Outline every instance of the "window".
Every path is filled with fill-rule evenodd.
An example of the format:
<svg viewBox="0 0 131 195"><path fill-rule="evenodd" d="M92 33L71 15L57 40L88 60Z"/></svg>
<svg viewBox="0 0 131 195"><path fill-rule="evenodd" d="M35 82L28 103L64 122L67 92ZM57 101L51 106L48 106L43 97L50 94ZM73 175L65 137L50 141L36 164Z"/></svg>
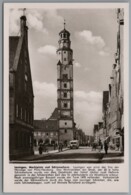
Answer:
<svg viewBox="0 0 131 195"><path fill-rule="evenodd" d="M66 53L66 51L63 52Z"/></svg>
<svg viewBox="0 0 131 195"><path fill-rule="evenodd" d="M67 129L65 129L65 133L67 133Z"/></svg>
<svg viewBox="0 0 131 195"><path fill-rule="evenodd" d="M29 115L29 111L28 114L28 124L30 121L29 120L30 116Z"/></svg>
<svg viewBox="0 0 131 195"><path fill-rule="evenodd" d="M27 83L25 81L25 91L27 91Z"/></svg>
<svg viewBox="0 0 131 195"><path fill-rule="evenodd" d="M66 58L64 58L64 61L66 61Z"/></svg>
<svg viewBox="0 0 131 195"><path fill-rule="evenodd" d="M41 136L41 132L38 132L38 136Z"/></svg>
<svg viewBox="0 0 131 195"><path fill-rule="evenodd" d="M67 79L68 78L67 74L63 74L63 79Z"/></svg>
<svg viewBox="0 0 131 195"><path fill-rule="evenodd" d="M65 82L64 84L64 88L67 88L67 84Z"/></svg>
<svg viewBox="0 0 131 195"><path fill-rule="evenodd" d="M66 34L64 34L64 38L66 38Z"/></svg>
<svg viewBox="0 0 131 195"><path fill-rule="evenodd" d="M25 76L25 81L28 81L28 77L26 73Z"/></svg>
<svg viewBox="0 0 131 195"><path fill-rule="evenodd" d="M22 109L21 107L21 120L23 118L23 114Z"/></svg>
<svg viewBox="0 0 131 195"><path fill-rule="evenodd" d="M66 98L67 97L67 93L64 93L64 97Z"/></svg>
<svg viewBox="0 0 131 195"><path fill-rule="evenodd" d="M26 109L25 111L25 122L27 118L26 113Z"/></svg>
<svg viewBox="0 0 131 195"><path fill-rule="evenodd" d="M67 103L64 103L64 108L67 108Z"/></svg>
<svg viewBox="0 0 131 195"><path fill-rule="evenodd" d="M19 107L18 109L18 103L16 106L16 115L17 119L19 115L19 109L18 111Z"/></svg>
<svg viewBox="0 0 131 195"><path fill-rule="evenodd" d="M65 125L67 125L67 122L65 122Z"/></svg>
<svg viewBox="0 0 131 195"><path fill-rule="evenodd" d="M45 134L48 136L48 133Z"/></svg>

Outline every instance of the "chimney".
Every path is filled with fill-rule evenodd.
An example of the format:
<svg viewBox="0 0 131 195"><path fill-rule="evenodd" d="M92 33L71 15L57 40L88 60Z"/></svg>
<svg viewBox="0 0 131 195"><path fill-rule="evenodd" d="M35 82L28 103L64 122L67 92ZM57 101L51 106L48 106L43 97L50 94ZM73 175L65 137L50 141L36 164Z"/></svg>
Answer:
<svg viewBox="0 0 131 195"><path fill-rule="evenodd" d="M25 36L27 42L28 44L28 27L26 25L26 19L27 21L26 16L25 17L24 15L20 17L21 33L21 36Z"/></svg>

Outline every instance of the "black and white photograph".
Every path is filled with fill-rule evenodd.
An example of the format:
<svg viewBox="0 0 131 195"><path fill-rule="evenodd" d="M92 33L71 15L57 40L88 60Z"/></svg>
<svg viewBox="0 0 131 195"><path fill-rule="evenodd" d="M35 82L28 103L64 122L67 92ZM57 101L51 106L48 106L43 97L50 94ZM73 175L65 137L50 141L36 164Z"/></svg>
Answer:
<svg viewBox="0 0 131 195"><path fill-rule="evenodd" d="M124 9L99 9L91 10L79 9L75 10L65 9L53 10L31 9L22 8L24 9L11 9L10 13L9 62L9 74L10 116L9 139L10 161L15 160L37 162L57 162L61 163L72 162L115 162L123 162L124 150L124 124L123 120L124 114L123 61L123 39L124 17Z"/></svg>
<svg viewBox="0 0 131 195"><path fill-rule="evenodd" d="M127 10L121 4L113 7L104 7L101 3L97 6L73 6L57 4L54 6L46 6L39 4L35 6L24 3L8 9L8 23L6 23L8 32L5 36L8 40L7 57L8 81L7 79L8 100L5 104L9 104L7 118L9 117L8 132L6 138L6 148L8 152L6 158L9 164L27 164L48 165L53 163L55 165L60 164L64 166L67 164L76 164L80 165L85 164L90 165L94 164L99 165L125 164L125 143L127 146L128 126L125 121L129 119L127 109L128 100L127 96L128 86L127 80L128 76L128 61L126 41L127 16L125 17Z"/></svg>

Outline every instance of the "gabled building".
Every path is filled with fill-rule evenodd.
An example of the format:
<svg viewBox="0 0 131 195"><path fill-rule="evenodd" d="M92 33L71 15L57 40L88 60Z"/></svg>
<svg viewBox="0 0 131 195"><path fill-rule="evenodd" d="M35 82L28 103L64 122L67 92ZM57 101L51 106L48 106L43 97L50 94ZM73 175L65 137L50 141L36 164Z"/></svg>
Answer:
<svg viewBox="0 0 131 195"><path fill-rule="evenodd" d="M34 108L34 98L31 73L30 60L28 48L28 28L26 24L26 18L27 17L23 16L20 19L20 29L21 35L19 36L10 36L9 39L9 124L10 122L9 131L9 147L10 159L13 159L21 157L21 156L33 154L33 130Z"/></svg>
<svg viewBox="0 0 131 195"><path fill-rule="evenodd" d="M124 64L123 57L124 47L123 43L124 35L123 33L124 29L124 9L118 9L117 12L118 31L117 34L117 50L115 56L115 62L113 65L111 79L111 84L109 84L109 100L107 116L107 131L109 132L110 142L114 145L116 146L119 145L122 152L124 149L124 104Z"/></svg>
<svg viewBox="0 0 131 195"><path fill-rule="evenodd" d="M34 145L37 146L40 144L38 143L43 143L50 144L52 145L57 144L59 143L59 139L58 124L58 119L57 121L58 115L58 110L56 107L52 114L50 118L46 120L34 120Z"/></svg>

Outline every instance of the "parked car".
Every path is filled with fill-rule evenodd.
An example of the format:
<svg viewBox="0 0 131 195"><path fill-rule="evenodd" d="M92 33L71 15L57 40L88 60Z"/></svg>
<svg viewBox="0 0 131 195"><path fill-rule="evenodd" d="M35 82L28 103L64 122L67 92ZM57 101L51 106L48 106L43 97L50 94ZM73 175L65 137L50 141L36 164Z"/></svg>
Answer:
<svg viewBox="0 0 131 195"><path fill-rule="evenodd" d="M79 148L79 141L77 140L73 140L69 142L69 148L72 149L74 148L77 149Z"/></svg>

